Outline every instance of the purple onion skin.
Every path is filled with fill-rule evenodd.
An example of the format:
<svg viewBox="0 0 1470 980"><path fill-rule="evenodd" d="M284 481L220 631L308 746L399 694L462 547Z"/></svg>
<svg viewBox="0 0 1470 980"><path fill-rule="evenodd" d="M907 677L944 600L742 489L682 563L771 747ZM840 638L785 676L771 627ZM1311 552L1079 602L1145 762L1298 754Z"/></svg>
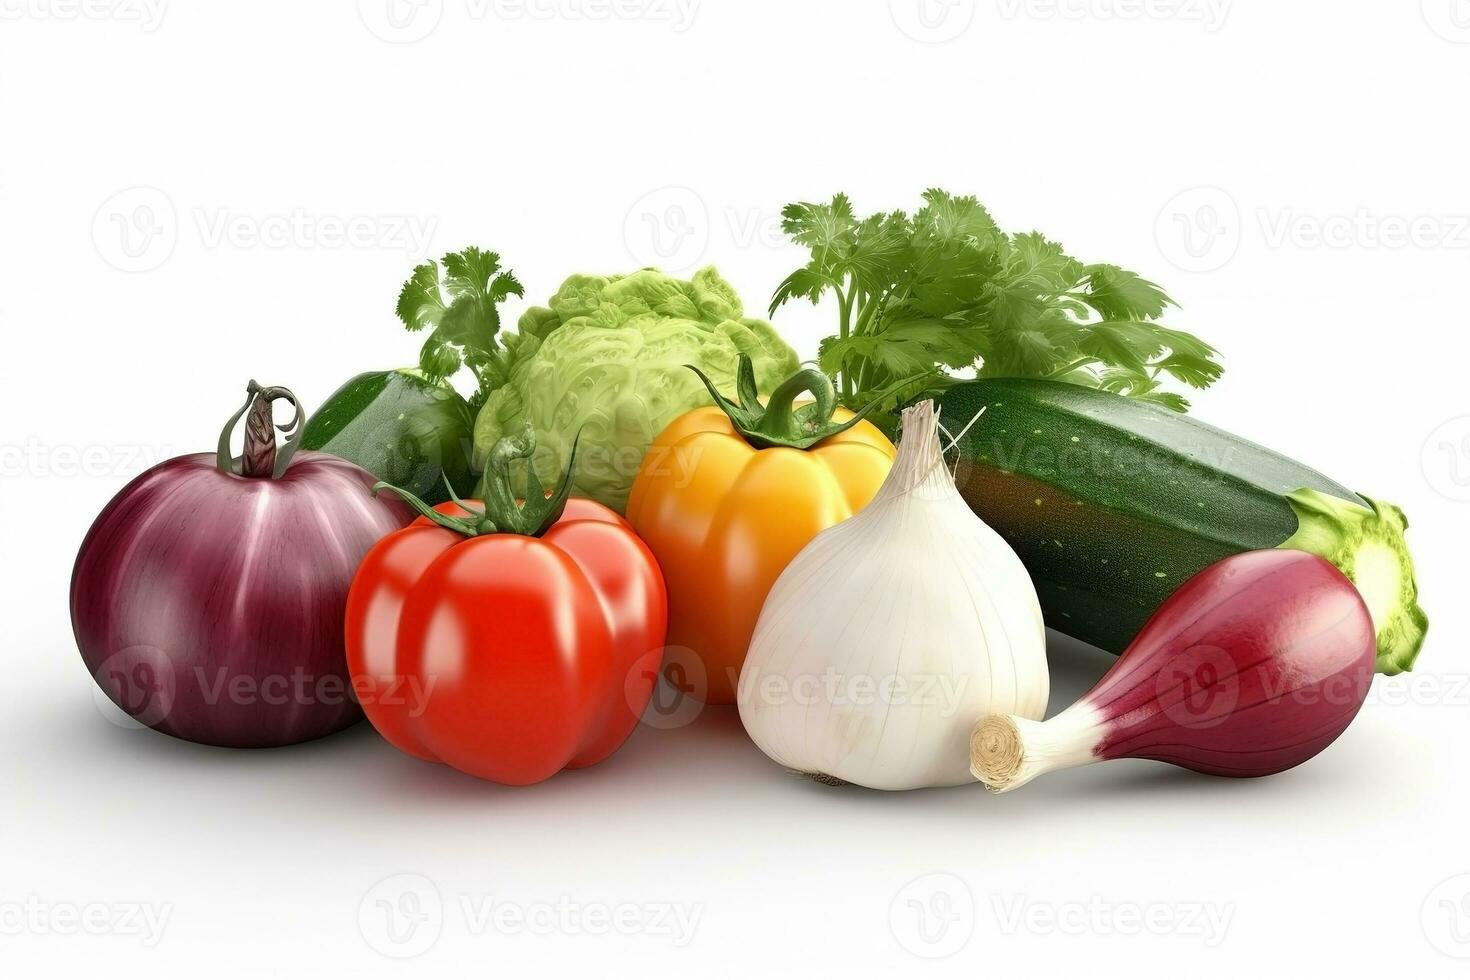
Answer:
<svg viewBox="0 0 1470 980"><path fill-rule="evenodd" d="M1296 550L1255 551L1225 559L1194 576L1161 606L1118 661L1084 700L1103 716L1104 739L1092 750L1098 758L1148 758L1211 774L1241 777L1269 775L1297 766L1321 752L1347 728L1366 698L1374 671L1377 639L1370 615L1354 585L1325 559Z"/></svg>
<svg viewBox="0 0 1470 980"><path fill-rule="evenodd" d="M381 537L408 524L415 515L393 495L371 496L372 474L329 453L299 452L279 479L245 477L220 471L213 453L174 458L137 477L106 506L84 539L74 570L70 596L73 627L84 662L101 688L123 711L160 732L207 745L250 748L283 746L330 735L358 721L363 714L351 692L344 647L344 617L347 593L361 558Z"/></svg>

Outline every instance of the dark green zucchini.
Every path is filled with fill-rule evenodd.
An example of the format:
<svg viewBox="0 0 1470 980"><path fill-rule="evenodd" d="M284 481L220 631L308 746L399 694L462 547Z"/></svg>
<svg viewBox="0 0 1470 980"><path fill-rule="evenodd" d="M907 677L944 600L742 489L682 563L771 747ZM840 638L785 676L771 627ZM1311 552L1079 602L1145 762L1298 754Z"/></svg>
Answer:
<svg viewBox="0 0 1470 980"><path fill-rule="evenodd" d="M464 398L446 384L434 384L406 370L358 374L333 393L307 421L301 442L303 448L328 452L353 462L385 481L408 491L432 504L450 499L444 481L447 476L459 495L468 497L476 483L471 465L473 417Z"/></svg>
<svg viewBox="0 0 1470 980"><path fill-rule="evenodd" d="M1428 629L1403 533L1407 523L1400 509L1368 499L1300 463L1162 406L1076 385L1023 379L988 379L957 384L942 397L941 422L950 433L959 434L983 408L986 412L959 441L956 484L975 513L1010 542L1032 575L1049 626L1114 653L1122 651L1157 607L1187 579L1219 559L1246 551L1281 547L1311 551L1331 561L1359 586L1379 634L1378 670L1393 674L1411 667Z"/></svg>

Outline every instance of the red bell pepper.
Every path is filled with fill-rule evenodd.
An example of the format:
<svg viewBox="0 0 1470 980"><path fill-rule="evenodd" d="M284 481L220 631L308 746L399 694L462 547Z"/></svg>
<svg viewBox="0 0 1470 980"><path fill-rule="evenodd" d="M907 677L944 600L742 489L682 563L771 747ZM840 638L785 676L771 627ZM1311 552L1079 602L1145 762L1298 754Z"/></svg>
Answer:
<svg viewBox="0 0 1470 980"><path fill-rule="evenodd" d="M620 516L595 501L568 498L570 473L555 494L544 494L532 472L524 504L511 493L507 469L511 459L529 458L535 442L529 431L500 441L487 464L486 501L456 501L431 508L410 495L399 493L424 516L378 543L364 558L348 595L345 642L355 690L370 721L387 740L402 751L488 780L517 785L537 783L565 768L584 768L606 759L627 739L651 696L663 652L668 604L662 575L652 553Z"/></svg>

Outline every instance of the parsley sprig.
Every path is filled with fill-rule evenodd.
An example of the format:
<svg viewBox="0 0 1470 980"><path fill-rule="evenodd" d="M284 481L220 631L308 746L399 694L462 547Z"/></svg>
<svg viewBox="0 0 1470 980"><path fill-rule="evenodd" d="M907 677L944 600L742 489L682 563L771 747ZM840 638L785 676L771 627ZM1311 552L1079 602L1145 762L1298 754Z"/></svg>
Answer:
<svg viewBox="0 0 1470 980"><path fill-rule="evenodd" d="M499 254L472 246L444 256L438 265L433 260L417 266L401 290L396 313L410 331L432 328L420 351L419 368L427 378L437 383L448 379L467 366L477 379L477 392L468 400L471 411L477 411L494 389L506 383L521 346L534 342L539 347L539 338L512 333L500 337L501 319L498 306L511 295L523 296L523 287L511 271L501 269Z"/></svg>
<svg viewBox="0 0 1470 980"><path fill-rule="evenodd" d="M853 410L906 378L913 379L890 398L888 408L920 393L941 391L956 380L950 372L974 368L977 376L1045 378L1109 390L1187 411L1187 399L1162 385L1171 378L1194 388L1209 387L1222 373L1216 350L1193 335L1157 322L1174 301L1157 285L1113 264L1083 264L1039 233L1007 234L976 199L931 189L923 193L924 206L911 216L899 211L858 218L847 195L839 193L827 204L795 203L783 209L783 231L811 252L810 261L783 281L772 298L771 313L790 300L804 298L815 303L830 292L838 302L839 332L820 343L818 363L836 381L843 404Z"/></svg>

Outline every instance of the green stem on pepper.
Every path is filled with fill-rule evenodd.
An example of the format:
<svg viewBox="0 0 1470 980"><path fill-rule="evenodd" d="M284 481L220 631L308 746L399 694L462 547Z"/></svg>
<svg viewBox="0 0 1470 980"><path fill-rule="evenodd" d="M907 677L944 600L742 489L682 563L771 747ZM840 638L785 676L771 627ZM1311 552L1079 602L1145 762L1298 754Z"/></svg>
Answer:
<svg viewBox="0 0 1470 980"><path fill-rule="evenodd" d="M759 449L782 447L805 450L819 442L855 426L888 397L913 379L906 379L883 393L843 423L833 422L833 415L838 406L837 394L830 378L819 368L807 368L797 372L777 387L763 406L758 398L752 361L748 355L740 354L737 370L738 404L723 396L708 376L694 365L685 365L700 378L716 404L729 418L732 425L748 443ZM814 399L813 403L795 406L795 398L803 392L810 393Z"/></svg>
<svg viewBox="0 0 1470 980"><path fill-rule="evenodd" d="M543 489L532 462L536 441L533 430L528 424L520 435L504 436L493 447L488 458L484 477L485 499L483 506L478 509L461 500L446 479L452 501L470 517L456 517L439 512L412 493L384 482L376 483L371 490L375 497L381 490L391 490L421 515L439 526L469 538L496 533L509 533L540 537L562 517L572 487L578 438L573 439L566 472L553 492L549 493ZM524 459L527 466L525 500L518 499L511 486L510 463Z"/></svg>

